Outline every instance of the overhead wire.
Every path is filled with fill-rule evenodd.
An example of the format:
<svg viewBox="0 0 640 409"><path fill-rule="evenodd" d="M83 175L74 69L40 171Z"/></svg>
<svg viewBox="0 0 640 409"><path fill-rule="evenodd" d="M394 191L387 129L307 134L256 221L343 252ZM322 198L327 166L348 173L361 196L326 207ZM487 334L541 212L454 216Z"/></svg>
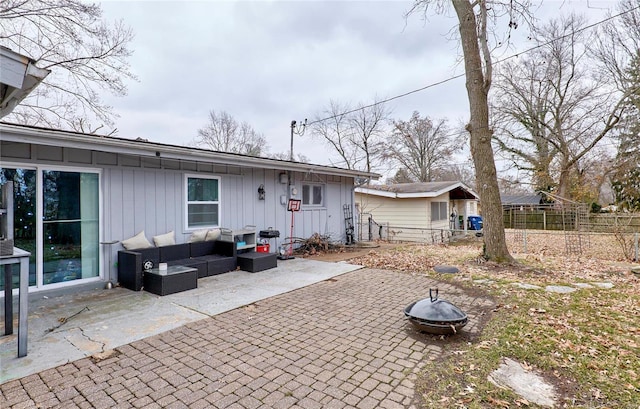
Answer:
<svg viewBox="0 0 640 409"><path fill-rule="evenodd" d="M308 126L346 115L389 102L447 83L466 76L462 73L447 78L424 86L416 89L381 100L367 105L352 109L320 119L313 120L304 124ZM555 42L593 28L631 12L640 9L640 5L577 29L569 33L559 36L544 43L538 44L522 51L501 59L497 60L492 64L497 65L529 53L537 49L545 47ZM461 130L444 135L445 138L460 136L465 132ZM513 158L496 158L496 161L512 162ZM333 162L334 166L347 161L341 160ZM455 165L469 164L466 160L465 162L456 163ZM388 167L386 173L392 170L396 167Z"/></svg>
<svg viewBox="0 0 640 409"><path fill-rule="evenodd" d="M315 124L346 115L383 104L444 84L463 77L467 74L461 73L407 92L383 99L367 105L345 111L341 113L332 115L306 123L307 127ZM545 43L539 44L507 57L495 61L492 65L497 65L518 57L540 48L547 46L559 40L570 37L576 34L598 26L599 25L617 18L634 11L640 9L640 5L608 17L604 19L577 29L571 32L550 40ZM457 134L447 136L454 136Z"/></svg>

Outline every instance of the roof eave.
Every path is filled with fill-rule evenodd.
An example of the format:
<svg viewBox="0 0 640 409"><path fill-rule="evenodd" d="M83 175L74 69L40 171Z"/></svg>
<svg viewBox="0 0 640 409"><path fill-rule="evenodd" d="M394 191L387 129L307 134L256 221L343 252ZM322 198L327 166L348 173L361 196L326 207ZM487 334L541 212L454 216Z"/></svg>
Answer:
<svg viewBox="0 0 640 409"><path fill-rule="evenodd" d="M0 97L0 118L10 114L14 109L35 87L39 85L50 72L50 70L37 67L34 60L21 54L19 54L6 47L0 47L0 59L6 72L2 76L2 82L6 87L6 91Z"/></svg>
<svg viewBox="0 0 640 409"><path fill-rule="evenodd" d="M89 150L98 150L106 152L181 160L211 162L218 164L261 168L288 171L311 172L331 175L361 178L380 179L379 174L312 164L228 153L153 142L80 133L23 126L9 123L0 123L0 133L2 140L51 146L57 146Z"/></svg>
<svg viewBox="0 0 640 409"><path fill-rule="evenodd" d="M456 182L436 191L428 192L400 193L390 191L367 188L356 188L356 192L371 195L392 198L404 199L411 198L434 198L451 191L459 187L466 190L475 197L475 200L479 200L479 196L472 190L462 182Z"/></svg>

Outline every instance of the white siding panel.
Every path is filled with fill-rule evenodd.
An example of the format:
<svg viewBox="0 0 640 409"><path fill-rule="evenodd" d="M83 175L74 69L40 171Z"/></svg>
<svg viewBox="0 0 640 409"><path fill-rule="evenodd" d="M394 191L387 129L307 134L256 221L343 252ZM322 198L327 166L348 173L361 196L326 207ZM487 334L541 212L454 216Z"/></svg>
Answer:
<svg viewBox="0 0 640 409"><path fill-rule="evenodd" d="M374 196L357 195L362 213L370 213L378 224L388 224L397 226L418 227L430 227L429 203L424 199L396 199Z"/></svg>
<svg viewBox="0 0 640 409"><path fill-rule="evenodd" d="M431 202L449 202L448 192L433 199L420 198L406 199L389 198L356 193L356 200L359 204L360 210L363 214L363 220L368 220L368 214L371 214L375 222L384 226L390 226L389 236L395 240L418 241L432 241L437 242L441 240L444 233L439 230L449 230L449 219L431 222Z"/></svg>

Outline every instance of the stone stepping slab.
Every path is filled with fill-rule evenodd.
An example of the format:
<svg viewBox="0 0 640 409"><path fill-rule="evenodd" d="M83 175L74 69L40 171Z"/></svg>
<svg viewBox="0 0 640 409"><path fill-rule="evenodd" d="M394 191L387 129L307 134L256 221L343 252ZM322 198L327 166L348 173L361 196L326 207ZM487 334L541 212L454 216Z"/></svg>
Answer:
<svg viewBox="0 0 640 409"><path fill-rule="evenodd" d="M489 375L489 381L500 387L505 387L510 389L520 396L531 402L543 407L555 407L557 403L557 392L555 387L544 379L542 375L536 372L525 368L518 362L508 358L503 358L502 362L498 369L493 372Z"/></svg>
<svg viewBox="0 0 640 409"><path fill-rule="evenodd" d="M563 294L575 292L579 289L587 289L596 287L603 289L610 289L614 287L613 283L607 282L592 282L590 283L572 283L571 286L561 285L552 285L544 287L544 290L548 292L559 293ZM531 290L535 290L542 289L542 287L526 283L513 283L513 285L523 289Z"/></svg>
<svg viewBox="0 0 640 409"><path fill-rule="evenodd" d="M459 273L459 269L458 268L454 266L442 265L437 265L433 267L433 270L439 273L448 274L455 274Z"/></svg>

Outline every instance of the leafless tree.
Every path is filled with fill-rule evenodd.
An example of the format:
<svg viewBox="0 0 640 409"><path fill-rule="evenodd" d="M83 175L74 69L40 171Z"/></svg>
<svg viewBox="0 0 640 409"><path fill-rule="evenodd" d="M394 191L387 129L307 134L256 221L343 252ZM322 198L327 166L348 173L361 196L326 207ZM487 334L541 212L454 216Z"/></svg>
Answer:
<svg viewBox="0 0 640 409"><path fill-rule="evenodd" d="M475 176L472 163L460 162L462 163L451 163L445 166L439 173L438 179L442 181L460 181L464 183L468 186L475 190Z"/></svg>
<svg viewBox="0 0 640 409"><path fill-rule="evenodd" d="M284 160L290 160L290 152L278 152L276 153L269 153L265 156L273 159ZM302 163L311 163L311 161L306 155L298 153L299 154L294 154L294 161Z"/></svg>
<svg viewBox="0 0 640 409"><path fill-rule="evenodd" d="M505 156L513 162L513 169L530 173L534 186L534 190L550 190L554 183L551 173L551 164L557 153L548 139L548 129L542 125L550 110L549 103L549 96L552 91L550 82L540 79L546 75L549 65L524 57L520 64L507 62L500 68L496 84L496 92L494 108L494 120L497 131L494 135L494 139L498 148L498 155Z"/></svg>
<svg viewBox="0 0 640 409"><path fill-rule="evenodd" d="M0 4L0 44L35 60L38 67L51 70L51 74L6 118L17 122L71 129L78 131L93 133L104 127L112 127L115 116L113 109L102 101L100 93L106 91L118 96L126 95L127 89L124 80L137 80L130 70L128 59L132 53L128 46L133 37L132 31L120 21L109 24L102 20L102 10L98 4L86 4L79 0L3 0Z"/></svg>
<svg viewBox="0 0 640 409"><path fill-rule="evenodd" d="M582 29L587 22L582 17L572 14L565 18L555 19L534 34L534 38L539 48L524 56L517 62L504 64L498 76L496 102L497 123L499 131L493 136L501 150L507 153L520 169L531 172L537 188L546 190L552 187L560 197L578 199L571 194L585 186L579 182L584 171L579 162L590 162L599 151L595 148L615 130L626 107L625 102L629 94L618 89L610 74L592 69L597 63L590 55L590 46L595 40L596 36Z"/></svg>
<svg viewBox="0 0 640 409"><path fill-rule="evenodd" d="M317 115L310 125L312 135L327 144L340 157L340 162L336 164L350 169L373 172L382 161L383 143L383 137L387 130L390 113L383 103L375 103L367 105L359 104L355 109L349 105L331 101L327 109L323 112Z"/></svg>
<svg viewBox="0 0 640 409"><path fill-rule="evenodd" d="M617 134L618 152L615 162L616 169L613 173L613 181L616 186L639 185L637 179L640 172L640 7L640 0L623 0L618 3L617 13L619 17L608 21L601 27L593 52L600 65L603 75L608 75L620 91L630 94L626 104L626 109L621 118L620 132ZM636 200L640 202L640 195ZM633 199L629 196L625 200Z"/></svg>
<svg viewBox="0 0 640 409"><path fill-rule="evenodd" d="M515 196L520 195L529 195L533 194L532 190L527 185L522 183L522 181L518 177L514 175L507 174L503 177L500 177L498 181L500 189L502 195L511 195Z"/></svg>
<svg viewBox="0 0 640 409"><path fill-rule="evenodd" d="M390 177L385 180L385 184L390 185L402 183L409 183L414 182L414 181L411 176L405 168L399 168L392 177Z"/></svg>
<svg viewBox="0 0 640 409"><path fill-rule="evenodd" d="M430 182L439 178L450 163L453 155L462 149L463 143L460 137L449 135L449 129L444 119L433 121L429 117L421 118L419 112L415 111L408 121L394 121L394 130L386 142L384 157L406 171L411 180L415 182Z"/></svg>
<svg viewBox="0 0 640 409"><path fill-rule="evenodd" d="M196 146L222 152L228 152L254 156L259 156L266 154L267 148L266 140L264 136L256 131L253 127L246 122L239 123L233 116L224 111L218 112L211 110L209 114L209 121L204 127L198 130L198 135L194 142Z"/></svg>
<svg viewBox="0 0 640 409"><path fill-rule="evenodd" d="M488 94L491 87L493 67L491 52L493 39L501 36L490 36L492 27L507 18L508 31L522 23L518 18L526 18L530 2L526 0L415 0L413 7L408 13L425 12L431 7L435 12L444 13L447 5L452 4L458 21L458 27L466 77L466 86L470 109L470 120L466 126L470 140L470 147L476 174L476 188L479 195L483 211L485 252L484 257L497 262L509 262L513 260L508 250L505 237L501 203L493 149L491 141L493 132L489 124L489 113Z"/></svg>

